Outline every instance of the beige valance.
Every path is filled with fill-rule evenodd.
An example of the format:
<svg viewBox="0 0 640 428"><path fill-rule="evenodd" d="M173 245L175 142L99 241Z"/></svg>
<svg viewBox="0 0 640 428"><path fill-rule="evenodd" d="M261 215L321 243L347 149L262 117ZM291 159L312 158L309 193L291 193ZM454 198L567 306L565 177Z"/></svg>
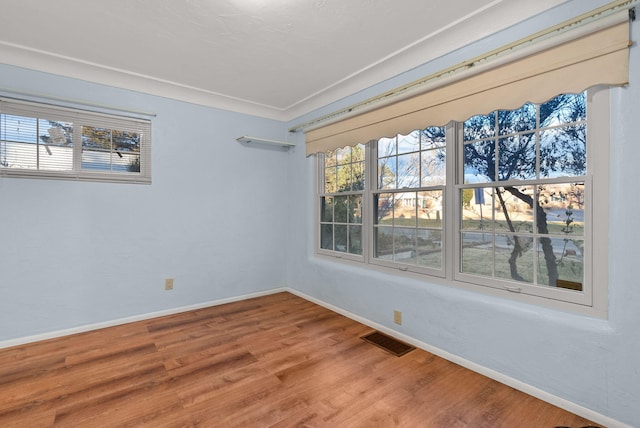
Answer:
<svg viewBox="0 0 640 428"><path fill-rule="evenodd" d="M306 133L307 155L350 145L354 145L383 137L389 137L428 127L446 125L450 120L463 121L476 114L485 114L498 109L515 109L527 102L540 103L562 93L577 93L596 85L623 85L628 83L629 22L625 15L606 28L598 28L593 32L500 65L451 81L444 85L433 87L406 99L311 130Z"/></svg>

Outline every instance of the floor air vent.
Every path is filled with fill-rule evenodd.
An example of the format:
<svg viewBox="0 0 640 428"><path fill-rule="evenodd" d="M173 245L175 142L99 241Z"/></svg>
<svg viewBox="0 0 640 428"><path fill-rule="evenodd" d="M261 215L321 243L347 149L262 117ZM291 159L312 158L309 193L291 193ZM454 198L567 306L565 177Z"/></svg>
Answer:
<svg viewBox="0 0 640 428"><path fill-rule="evenodd" d="M361 337L364 340L385 350L398 357L403 355L415 349L415 347L408 345L382 333L376 331Z"/></svg>

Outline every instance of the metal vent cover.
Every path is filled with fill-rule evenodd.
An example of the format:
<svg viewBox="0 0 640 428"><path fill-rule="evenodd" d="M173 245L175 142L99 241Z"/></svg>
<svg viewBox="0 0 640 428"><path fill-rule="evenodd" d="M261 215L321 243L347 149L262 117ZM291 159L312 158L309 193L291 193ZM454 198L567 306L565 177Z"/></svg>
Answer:
<svg viewBox="0 0 640 428"><path fill-rule="evenodd" d="M402 342L394 338L377 331L376 331L360 337L365 341L377 346L386 351L398 357L404 355L409 352L415 349L415 347Z"/></svg>

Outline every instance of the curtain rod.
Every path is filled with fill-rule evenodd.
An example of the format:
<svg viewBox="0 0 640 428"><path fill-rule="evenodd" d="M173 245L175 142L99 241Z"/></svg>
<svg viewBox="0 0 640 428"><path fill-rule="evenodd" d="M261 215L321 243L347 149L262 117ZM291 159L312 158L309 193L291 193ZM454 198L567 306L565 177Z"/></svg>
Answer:
<svg viewBox="0 0 640 428"><path fill-rule="evenodd" d="M396 88L333 112L299 124L288 129L289 132L305 131L339 121L400 100L403 96L407 97L422 88L428 83L432 83L449 78L471 68L495 59L500 56L548 39L553 35L565 33L570 30L607 17L625 9L629 9L629 18L635 21L635 12L634 8L640 0L618 0L568 20L473 58Z"/></svg>
<svg viewBox="0 0 640 428"><path fill-rule="evenodd" d="M107 113L119 116L129 117L132 115L140 117L156 117L156 113L153 113L125 108L68 98L58 97L32 92L16 90L10 88L0 87L0 97L9 98L46 104L62 107L68 107L96 113Z"/></svg>

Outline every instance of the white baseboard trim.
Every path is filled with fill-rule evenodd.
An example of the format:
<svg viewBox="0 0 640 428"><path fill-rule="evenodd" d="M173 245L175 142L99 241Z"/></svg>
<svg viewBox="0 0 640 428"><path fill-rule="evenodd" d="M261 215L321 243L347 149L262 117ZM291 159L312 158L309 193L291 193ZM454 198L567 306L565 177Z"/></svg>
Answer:
<svg viewBox="0 0 640 428"><path fill-rule="evenodd" d="M294 289L287 288L286 291L338 313L405 342L492 379L575 414L610 428L632 428L632 427L616 420L557 396L521 381L448 352L444 350L415 339L411 337L350 312Z"/></svg>
<svg viewBox="0 0 640 428"><path fill-rule="evenodd" d="M278 288L265 291L248 294L206 302L149 313L123 318L61 330L4 341L0 341L0 349L51 339L94 330L155 318L193 310L235 302L282 292L289 291L287 288Z"/></svg>

